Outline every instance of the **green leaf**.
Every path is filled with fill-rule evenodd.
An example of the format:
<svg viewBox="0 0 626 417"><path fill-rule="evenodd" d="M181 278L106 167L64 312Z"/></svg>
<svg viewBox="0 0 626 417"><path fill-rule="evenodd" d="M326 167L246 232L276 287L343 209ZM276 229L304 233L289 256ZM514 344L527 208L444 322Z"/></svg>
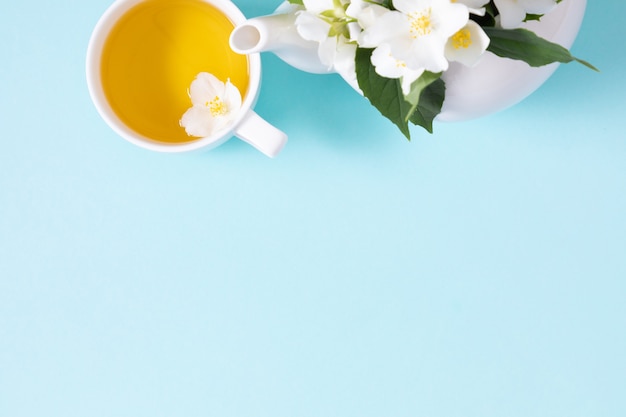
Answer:
<svg viewBox="0 0 626 417"><path fill-rule="evenodd" d="M386 8L391 10L395 10L395 8L394 8L391 0L381 0L383 1L379 4L382 6Z"/></svg>
<svg viewBox="0 0 626 417"><path fill-rule="evenodd" d="M433 134L433 122L435 118L441 111L445 97L445 83L441 78L437 78L425 88L421 93L415 110L412 114L410 118L411 123L418 125L426 129L429 133Z"/></svg>
<svg viewBox="0 0 626 417"><path fill-rule="evenodd" d="M496 25L496 22L495 17L488 13L484 13L486 14L483 16L476 15L472 14L470 15L470 19L472 20L482 27L492 27Z"/></svg>
<svg viewBox="0 0 626 417"><path fill-rule="evenodd" d="M589 63L572 56L570 52L565 48L555 43L548 41L525 29L505 29L490 27L484 27L483 29L491 41L488 50L497 55L503 57L523 61L534 67L538 67L556 62L567 63L574 61L578 62L593 70L598 71L598 69Z"/></svg>
<svg viewBox="0 0 626 417"><path fill-rule="evenodd" d="M396 125L409 141L410 135L408 123L413 107L410 103L405 100L402 92L400 80L396 79L388 79L377 74L374 67L371 63L371 56L374 49L357 48L355 63L358 83L365 97L369 100L372 105L378 109L380 113Z"/></svg>
<svg viewBox="0 0 626 417"><path fill-rule="evenodd" d="M524 22L535 21L540 21L541 19L544 15L542 14L526 14L526 18L525 16Z"/></svg>
<svg viewBox="0 0 626 417"><path fill-rule="evenodd" d="M442 73L434 73L425 71L411 86L411 90L405 98L411 105L411 108L409 112L409 118L414 112L416 110L421 99L421 96L424 90L428 88L431 84L441 78Z"/></svg>
<svg viewBox="0 0 626 417"><path fill-rule="evenodd" d="M305 5L303 3L303 0L289 0L287 1L291 4L301 5Z"/></svg>

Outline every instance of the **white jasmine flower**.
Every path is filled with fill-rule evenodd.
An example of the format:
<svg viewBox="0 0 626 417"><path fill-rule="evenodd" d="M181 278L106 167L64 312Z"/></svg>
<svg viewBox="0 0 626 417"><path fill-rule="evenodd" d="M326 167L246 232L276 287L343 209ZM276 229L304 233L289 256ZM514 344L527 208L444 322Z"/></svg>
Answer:
<svg viewBox="0 0 626 417"><path fill-rule="evenodd" d="M544 14L548 12L557 5L556 0L494 0L496 6L499 12L501 26L506 29L510 29L519 27L525 19L527 14Z"/></svg>
<svg viewBox="0 0 626 417"><path fill-rule="evenodd" d="M418 79L424 72L424 69L412 69L404 62L393 57L389 44L382 44L380 47L376 48L372 54L371 60L376 69L376 72L383 77L394 79L400 79L401 83L402 91L405 96L409 94L412 83Z"/></svg>
<svg viewBox="0 0 626 417"><path fill-rule="evenodd" d="M394 0L395 11L389 10L381 16L369 27L365 29L361 38L362 46L367 47L379 47L383 44L389 44L391 54L394 58L405 63L407 67L416 70L422 69L436 73L447 70L448 64L444 52L447 40L465 26L469 19L469 11L466 5L458 3L453 3L449 0Z"/></svg>
<svg viewBox="0 0 626 417"><path fill-rule="evenodd" d="M319 43L318 54L321 63L331 70L335 71L354 87L358 89L355 69L356 41L361 32L361 28L356 19L347 15L346 10L352 3L346 0L304 0L305 10L297 11L296 27L299 34L305 39Z"/></svg>
<svg viewBox="0 0 626 417"><path fill-rule="evenodd" d="M202 137L207 137L218 131L227 127L237 117L242 104L242 99L239 91L228 79L225 84L211 74L204 72L198 74L191 84L189 91L192 107L185 112L180 121L180 125L184 128L189 136Z"/></svg>
<svg viewBox="0 0 626 417"><path fill-rule="evenodd" d="M322 42L329 38L329 34L331 27L330 23L326 20L321 18L318 14L305 10L297 11L297 17L295 22L298 33L305 39L311 41Z"/></svg>
<svg viewBox="0 0 626 417"><path fill-rule="evenodd" d="M305 10L297 11L296 25L297 31L304 39L313 41L322 42L331 37L336 37L340 35L346 35L348 30L346 26L350 21L346 14L346 9L349 4L349 0L303 0Z"/></svg>
<svg viewBox="0 0 626 417"><path fill-rule="evenodd" d="M321 43L318 52L320 59L325 65L329 65L351 85L358 90L358 83L356 80L356 75L355 62L357 45L343 37L340 37Z"/></svg>
<svg viewBox="0 0 626 417"><path fill-rule="evenodd" d="M380 5L382 0L373 0L369 1L365 0L353 0L348 7L346 11L346 14L358 22L359 30L359 34L364 29L369 27L382 15L389 11L389 9Z"/></svg>
<svg viewBox="0 0 626 417"><path fill-rule="evenodd" d="M460 30L449 39L446 45L445 52L446 58L450 61L456 61L470 67L475 66L480 60L490 43L490 39L483 30L476 22L469 20L465 27Z"/></svg>
<svg viewBox="0 0 626 417"><path fill-rule="evenodd" d="M339 0L304 0L305 10L297 11L297 17L295 22L298 33L306 40L314 41L319 43L318 54L321 62L330 70L337 69L337 59L341 60L347 55L351 55L354 61L354 52L357 48L351 47L346 49L346 44L345 39L350 39L350 32L355 30L348 25L354 22L346 15L345 10L350 2ZM340 68L343 63L339 63Z"/></svg>

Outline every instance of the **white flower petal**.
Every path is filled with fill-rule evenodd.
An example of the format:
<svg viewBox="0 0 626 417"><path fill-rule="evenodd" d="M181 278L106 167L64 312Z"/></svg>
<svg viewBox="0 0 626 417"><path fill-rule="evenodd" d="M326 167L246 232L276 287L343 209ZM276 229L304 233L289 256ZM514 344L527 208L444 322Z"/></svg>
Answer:
<svg viewBox="0 0 626 417"><path fill-rule="evenodd" d="M405 61L411 68L424 68L428 71L436 73L444 71L448 69L448 62L445 58L445 45L447 40L442 39L438 37L431 36L427 37L421 37L412 42L410 48L397 47L401 45L392 44L392 53L396 56Z"/></svg>
<svg viewBox="0 0 626 417"><path fill-rule="evenodd" d="M239 114L242 103L241 92L228 80L225 84L211 74L203 72L197 75L190 87L189 93L193 106L184 113L179 123L186 131L189 136L207 137L228 126Z"/></svg>
<svg viewBox="0 0 626 417"><path fill-rule="evenodd" d="M412 69L404 62L394 57L391 52L391 48L389 44L383 44L374 50L371 60L378 74L384 77L394 79L401 79L401 86L404 95L408 95L414 81L418 79L423 73L425 69Z"/></svg>
<svg viewBox="0 0 626 417"><path fill-rule="evenodd" d="M340 39L337 43L334 61L334 69L345 78L351 78L352 76L356 77L355 68L355 61L357 45L353 43L350 43L343 39Z"/></svg>
<svg viewBox="0 0 626 417"><path fill-rule="evenodd" d="M236 116L241 108L242 102L242 96L239 89L230 82L230 79L228 79L225 85L224 94L222 98L224 102L228 109L228 112Z"/></svg>
<svg viewBox="0 0 626 417"><path fill-rule="evenodd" d="M364 29L366 29L370 26L381 16L390 11L389 9L369 1L359 0L353 0L348 7L345 13L352 18L357 19L359 25Z"/></svg>
<svg viewBox="0 0 626 417"><path fill-rule="evenodd" d="M189 91L189 95L194 106L198 105L199 106L211 100L216 96L220 96L222 94L224 87L223 83L213 75L205 72L203 72L198 74L191 84Z"/></svg>
<svg viewBox="0 0 626 417"><path fill-rule="evenodd" d="M504 28L510 29L519 27L524 20L527 14L523 7L516 1L504 0L495 0L496 7L498 8L499 13L500 25Z"/></svg>
<svg viewBox="0 0 626 417"><path fill-rule="evenodd" d="M305 7L310 13L315 14L320 14L325 11L334 9L334 0L304 0L303 2Z"/></svg>
<svg viewBox="0 0 626 417"><path fill-rule="evenodd" d="M330 24L321 19L316 15L304 11L298 12L295 22L297 31L300 36L306 40L321 42L328 38L331 26Z"/></svg>
<svg viewBox="0 0 626 417"><path fill-rule="evenodd" d="M433 32L447 39L463 27L465 26L469 19L469 10L466 5L444 2L442 3L437 3L437 7L433 6L431 10L433 25Z"/></svg>
<svg viewBox="0 0 626 417"><path fill-rule="evenodd" d="M228 127L232 122L233 121L236 114L231 112L223 116L214 117L213 119L214 127L214 132L218 132L223 129Z"/></svg>
<svg viewBox="0 0 626 417"><path fill-rule="evenodd" d="M401 37L409 32L410 28L409 23L406 18L402 13L395 11L389 11L376 19L371 26L367 27L361 34L359 41L359 46L366 48L373 48L394 38Z"/></svg>
<svg viewBox="0 0 626 417"><path fill-rule="evenodd" d="M446 44L445 53L446 58L450 61L456 61L468 66L475 66L481 59L489 44L490 40L481 27L475 22L470 20L466 26L450 38Z"/></svg>
<svg viewBox="0 0 626 417"><path fill-rule="evenodd" d="M394 0L393 5L395 9L405 14L408 14L417 10L421 10L430 7L430 1L418 0Z"/></svg>
<svg viewBox="0 0 626 417"><path fill-rule="evenodd" d="M331 38L327 38L319 44L318 51L318 56L322 64L326 66L328 70L332 70L334 66L334 62L336 54L337 44L337 38L333 37Z"/></svg>
<svg viewBox="0 0 626 417"><path fill-rule="evenodd" d="M347 24L347 26L349 34L349 40L354 42L358 41L358 40L363 29L362 28L359 24L358 22L351 22Z"/></svg>
<svg viewBox="0 0 626 417"><path fill-rule="evenodd" d="M213 118L209 110L205 107L197 106L193 106L185 112L180 121L180 125L185 128L186 133L190 136L199 137L209 137L213 132L215 127Z"/></svg>
<svg viewBox="0 0 626 417"><path fill-rule="evenodd" d="M389 44L382 44L374 50L371 57L371 61L374 66L376 71L380 76L388 78L395 79L402 77L406 69L406 63L394 57L391 52L391 48Z"/></svg>

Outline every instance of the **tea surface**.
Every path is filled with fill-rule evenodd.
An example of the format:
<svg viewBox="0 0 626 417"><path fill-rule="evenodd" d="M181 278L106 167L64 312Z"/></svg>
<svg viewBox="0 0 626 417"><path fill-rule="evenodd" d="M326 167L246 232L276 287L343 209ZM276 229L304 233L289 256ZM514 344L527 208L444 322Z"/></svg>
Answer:
<svg viewBox="0 0 626 417"><path fill-rule="evenodd" d="M179 125L180 118L191 104L187 92L190 84L198 73L203 71L211 73L223 81L229 78L245 97L248 85L248 62L246 57L235 53L229 47L229 37L234 25L225 15L213 6L198 0L148 0L134 7L125 14L112 30L104 46L101 67L103 89L117 116L138 133L162 142L179 143L193 141Z"/></svg>

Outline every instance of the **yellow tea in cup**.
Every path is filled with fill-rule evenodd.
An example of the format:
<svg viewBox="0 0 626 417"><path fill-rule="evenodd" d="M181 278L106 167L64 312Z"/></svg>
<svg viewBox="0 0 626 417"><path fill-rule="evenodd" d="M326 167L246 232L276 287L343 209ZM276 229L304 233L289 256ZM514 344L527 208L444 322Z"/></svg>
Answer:
<svg viewBox="0 0 626 417"><path fill-rule="evenodd" d="M147 0L136 5L125 13L112 29L103 46L100 71L103 91L113 111L125 124L143 136L165 143L186 143L197 139L188 136L179 123L180 118L190 106L188 88L198 73L209 72L224 82L229 78L245 98L249 81L248 57L233 52L229 45L229 36L235 26L224 13L210 4L200 0Z"/></svg>

